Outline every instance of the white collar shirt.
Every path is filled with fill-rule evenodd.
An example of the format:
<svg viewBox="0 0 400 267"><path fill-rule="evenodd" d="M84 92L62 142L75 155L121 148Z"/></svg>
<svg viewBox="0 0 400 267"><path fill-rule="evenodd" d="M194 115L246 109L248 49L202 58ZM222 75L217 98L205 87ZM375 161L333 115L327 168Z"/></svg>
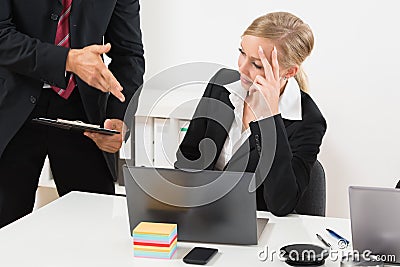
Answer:
<svg viewBox="0 0 400 267"><path fill-rule="evenodd" d="M242 125L244 101L247 95L247 91L242 86L240 80L224 86L230 93L229 99L234 107L234 119L225 142L215 166L216 170L223 170L234 154L244 142L248 139L251 134L250 127L242 132ZM279 102L279 111L282 118L289 120L302 120L301 93L298 83L294 78L290 78L288 81L284 91L280 97Z"/></svg>

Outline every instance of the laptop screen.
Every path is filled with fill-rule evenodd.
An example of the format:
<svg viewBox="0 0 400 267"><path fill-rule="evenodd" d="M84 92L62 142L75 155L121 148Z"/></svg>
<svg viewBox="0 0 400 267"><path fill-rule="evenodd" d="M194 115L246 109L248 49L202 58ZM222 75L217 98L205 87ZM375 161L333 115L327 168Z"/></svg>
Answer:
<svg viewBox="0 0 400 267"><path fill-rule="evenodd" d="M214 243L245 244L257 244L256 191L250 192L249 186L253 178L254 173L248 173L213 171L185 171L174 169L151 168L141 167L123 167L131 232L139 222L145 221L150 222L175 223L178 225L178 240L183 241L188 241Z"/></svg>
<svg viewBox="0 0 400 267"><path fill-rule="evenodd" d="M358 251L360 254L368 250L380 258L380 261L400 263L400 190L396 189L368 187L349 186L350 213L353 244L353 249Z"/></svg>

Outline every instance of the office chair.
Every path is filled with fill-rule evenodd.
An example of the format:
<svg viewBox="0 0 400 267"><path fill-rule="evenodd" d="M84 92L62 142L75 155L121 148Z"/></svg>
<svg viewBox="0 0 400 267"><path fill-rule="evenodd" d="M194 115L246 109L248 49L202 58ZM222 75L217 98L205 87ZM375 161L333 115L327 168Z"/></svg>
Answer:
<svg viewBox="0 0 400 267"><path fill-rule="evenodd" d="M396 186L397 189L400 189L400 180L399 180Z"/></svg>
<svg viewBox="0 0 400 267"><path fill-rule="evenodd" d="M297 206L295 210L296 213L301 214L308 215L325 216L326 206L326 180L325 173L323 167L317 159L311 171L309 184L306 190L301 197Z"/></svg>

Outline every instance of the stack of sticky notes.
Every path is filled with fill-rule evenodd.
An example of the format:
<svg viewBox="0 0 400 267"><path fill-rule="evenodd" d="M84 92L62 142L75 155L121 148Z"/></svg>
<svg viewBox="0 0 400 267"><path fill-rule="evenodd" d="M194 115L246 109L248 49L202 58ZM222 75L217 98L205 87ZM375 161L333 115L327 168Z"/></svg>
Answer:
<svg viewBox="0 0 400 267"><path fill-rule="evenodd" d="M164 259L171 259L175 252L177 247L177 224L158 223L144 222L140 222L133 231L134 252L134 256L137 257L157 258Z"/></svg>

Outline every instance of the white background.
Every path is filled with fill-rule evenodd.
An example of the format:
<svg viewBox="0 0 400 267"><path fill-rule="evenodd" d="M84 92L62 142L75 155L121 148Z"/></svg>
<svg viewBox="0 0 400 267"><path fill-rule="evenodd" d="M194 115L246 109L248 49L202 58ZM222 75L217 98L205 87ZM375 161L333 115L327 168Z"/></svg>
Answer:
<svg viewBox="0 0 400 267"><path fill-rule="evenodd" d="M327 210L329 216L348 217L348 185L368 185L393 187L400 178L400 159L398 152L400 145L398 119L400 112L398 76L400 59L399 44L399 4L397 0L385 1L351 1L281 0L277 1L257 0L236 1L232 0L141 0L141 14L146 63L146 79L169 67L184 63L198 61L213 62L236 68L240 38L244 30L256 17L272 11L288 11L294 13L311 26L315 36L315 49L304 65L310 81L312 96L319 106L327 121L328 127L319 156L327 174L328 196Z"/></svg>

